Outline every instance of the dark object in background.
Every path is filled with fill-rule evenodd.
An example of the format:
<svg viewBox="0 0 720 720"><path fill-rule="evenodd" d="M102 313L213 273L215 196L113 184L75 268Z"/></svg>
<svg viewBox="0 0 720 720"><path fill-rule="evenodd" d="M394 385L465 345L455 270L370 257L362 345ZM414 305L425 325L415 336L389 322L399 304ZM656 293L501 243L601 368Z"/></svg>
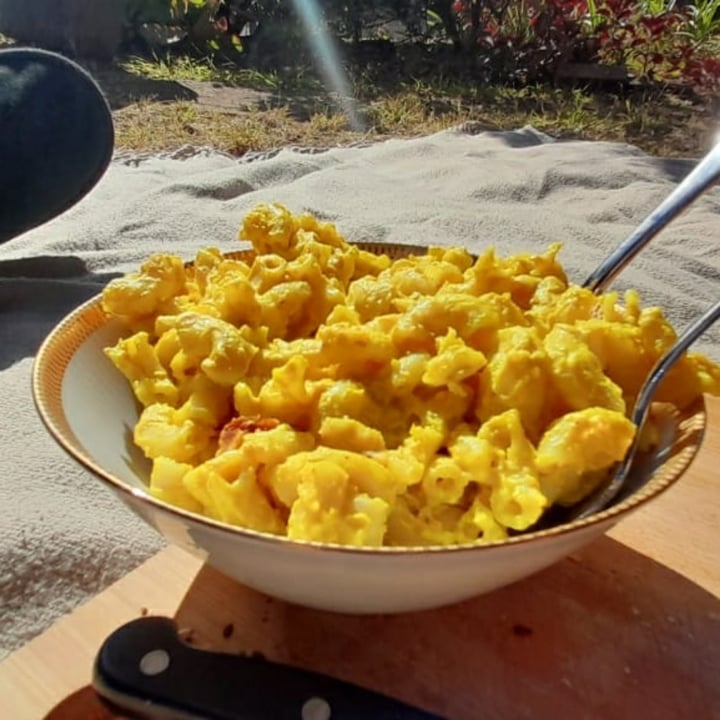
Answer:
<svg viewBox="0 0 720 720"><path fill-rule="evenodd" d="M217 29L231 36L244 37L252 35L256 30L259 24L260 14L255 6L254 0L220 0L212 11L211 20Z"/></svg>
<svg viewBox="0 0 720 720"><path fill-rule="evenodd" d="M98 61L111 61L123 38L127 0L31 0L24 2L17 0L0 0L0 32L22 45L31 45L65 54L70 57L91 58Z"/></svg>
<svg viewBox="0 0 720 720"><path fill-rule="evenodd" d="M41 50L13 49L0 51L0 243L47 221L68 209L89 192L104 173L111 159L114 146L114 130L109 105L92 77L75 63L57 54Z"/></svg>

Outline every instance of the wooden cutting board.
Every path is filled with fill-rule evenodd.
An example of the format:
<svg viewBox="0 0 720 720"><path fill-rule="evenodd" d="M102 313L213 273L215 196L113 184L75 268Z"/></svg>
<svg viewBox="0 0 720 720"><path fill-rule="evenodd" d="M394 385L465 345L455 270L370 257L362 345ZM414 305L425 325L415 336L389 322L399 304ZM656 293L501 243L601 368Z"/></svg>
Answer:
<svg viewBox="0 0 720 720"><path fill-rule="evenodd" d="M709 398L709 433L703 448L685 477L669 491L581 552L524 581L465 603L435 611L395 616L350 617L310 610L275 601L234 582L176 548L166 549L0 664L0 717L15 720L78 720L115 717L99 708L89 684L93 659L104 638L120 625L147 612L173 616L195 646L226 651L259 651L269 658L325 672L385 692L455 720L511 720L648 718L654 720L712 720L720 717L720 400Z"/></svg>

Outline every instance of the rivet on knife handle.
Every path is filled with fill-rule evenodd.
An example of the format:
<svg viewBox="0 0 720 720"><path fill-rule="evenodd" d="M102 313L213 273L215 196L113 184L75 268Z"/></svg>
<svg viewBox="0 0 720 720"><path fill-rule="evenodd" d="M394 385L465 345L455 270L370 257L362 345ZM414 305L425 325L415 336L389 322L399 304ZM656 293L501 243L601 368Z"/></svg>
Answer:
<svg viewBox="0 0 720 720"><path fill-rule="evenodd" d="M109 636L99 651L95 664L93 684L98 693L113 704L147 718L188 718L208 720L444 720L440 717L376 692L321 674L251 656L206 651L193 648L179 640L175 623L164 617L146 617L127 623Z"/></svg>

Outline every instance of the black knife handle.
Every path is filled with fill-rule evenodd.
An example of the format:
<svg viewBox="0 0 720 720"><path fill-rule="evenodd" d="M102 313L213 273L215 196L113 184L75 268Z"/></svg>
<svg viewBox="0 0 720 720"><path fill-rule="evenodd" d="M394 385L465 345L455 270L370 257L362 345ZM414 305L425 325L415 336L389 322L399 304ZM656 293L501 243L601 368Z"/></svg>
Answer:
<svg viewBox="0 0 720 720"><path fill-rule="evenodd" d="M444 720L439 716L429 713L379 693L321 674L251 656L198 650L179 640L176 624L166 617L147 617L135 620L121 627L108 637L99 651L95 663L93 685L98 693L113 704L147 718L172 718L212 720Z"/></svg>

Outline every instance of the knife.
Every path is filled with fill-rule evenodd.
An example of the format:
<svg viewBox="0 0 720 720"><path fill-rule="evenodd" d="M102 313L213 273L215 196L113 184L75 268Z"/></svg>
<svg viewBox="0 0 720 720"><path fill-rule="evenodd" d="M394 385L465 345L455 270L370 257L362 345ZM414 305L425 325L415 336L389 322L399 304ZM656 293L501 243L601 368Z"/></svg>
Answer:
<svg viewBox="0 0 720 720"><path fill-rule="evenodd" d="M409 705L383 694L322 674L275 662L256 656L214 652L193 648L179 638L176 623L169 618L150 616L129 622L111 634L104 642L95 660L92 687L109 704L147 719L208 720L445 720L439 716Z"/></svg>

